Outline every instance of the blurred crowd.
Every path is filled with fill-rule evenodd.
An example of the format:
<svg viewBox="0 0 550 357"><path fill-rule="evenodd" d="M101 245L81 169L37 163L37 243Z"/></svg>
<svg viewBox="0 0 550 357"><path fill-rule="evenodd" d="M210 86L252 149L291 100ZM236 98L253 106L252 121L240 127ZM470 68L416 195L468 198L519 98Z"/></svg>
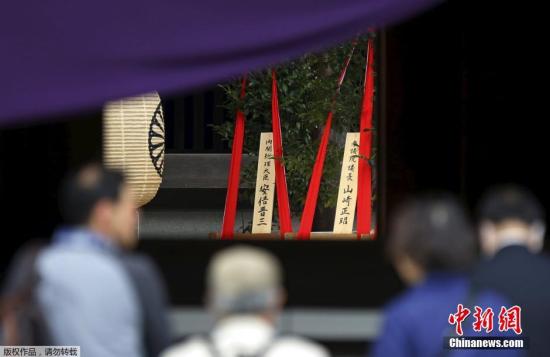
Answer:
<svg viewBox="0 0 550 357"><path fill-rule="evenodd" d="M60 188L59 201L64 223L54 234L50 243L32 242L19 251L14 258L2 286L0 305L0 345L55 345L80 346L82 356L105 357L125 356L146 357L229 357L330 356L329 350L318 343L299 336L285 334L279 328L279 320L286 300L281 263L271 253L259 248L237 244L218 253L211 259L206 276L205 308L216 320L210 330L177 343L173 340L167 319L168 299L162 278L151 258L132 251L137 242L136 214L130 191L121 174L96 165L88 165L67 177ZM550 356L550 259L542 253L545 231L545 211L537 198L525 188L510 185L493 188L480 198L474 222L455 197L447 194L431 194L415 197L403 203L392 216L388 236L384 238L388 257L409 289L388 303L384 310L384 322L378 337L366 354L370 356L421 356L425 357L494 355L515 356ZM526 349L475 349L453 350L444 348L444 338L482 336L501 338L523 337L528 344ZM464 321L467 316L476 317L477 325Z"/></svg>

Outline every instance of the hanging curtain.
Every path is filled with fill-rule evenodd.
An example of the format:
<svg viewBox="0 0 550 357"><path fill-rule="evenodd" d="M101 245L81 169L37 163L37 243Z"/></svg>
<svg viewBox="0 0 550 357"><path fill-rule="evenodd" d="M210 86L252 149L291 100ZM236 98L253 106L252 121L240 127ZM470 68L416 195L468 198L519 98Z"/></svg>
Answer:
<svg viewBox="0 0 550 357"><path fill-rule="evenodd" d="M245 0L204 0L193 2L174 0L102 0L74 2L63 0L42 1L4 1L0 13L0 76L2 83L0 87L0 125L8 122L28 120L33 117L54 118L59 115L94 108L99 109L106 101L153 91L164 93L188 91L204 86L222 82L241 74L293 59L308 52L322 50L347 40L373 26L377 28L400 21L434 5L441 0L281 0L272 2Z"/></svg>

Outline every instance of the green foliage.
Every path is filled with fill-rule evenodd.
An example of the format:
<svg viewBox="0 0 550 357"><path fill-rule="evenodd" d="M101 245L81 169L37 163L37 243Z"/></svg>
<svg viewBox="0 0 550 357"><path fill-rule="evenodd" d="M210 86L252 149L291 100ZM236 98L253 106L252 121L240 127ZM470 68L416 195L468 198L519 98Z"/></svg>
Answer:
<svg viewBox="0 0 550 357"><path fill-rule="evenodd" d="M276 68L283 142L284 157L292 214L301 214L322 132L336 89L337 80L346 57L353 46L349 43L320 54L310 54ZM335 104L332 132L326 158L318 202L321 207L335 207L337 195L345 135L348 132L358 131L364 78L366 38L361 38L357 45L339 96ZM234 113L240 106L246 115L244 153L249 154L256 159L259 145L260 132L271 132L271 70L266 70L249 74L245 100L240 101L240 82L236 81L223 87L227 95L226 108ZM243 168L242 180L255 187L257 161L253 160L251 164ZM224 139L231 142L233 134L233 123L226 122L213 128Z"/></svg>

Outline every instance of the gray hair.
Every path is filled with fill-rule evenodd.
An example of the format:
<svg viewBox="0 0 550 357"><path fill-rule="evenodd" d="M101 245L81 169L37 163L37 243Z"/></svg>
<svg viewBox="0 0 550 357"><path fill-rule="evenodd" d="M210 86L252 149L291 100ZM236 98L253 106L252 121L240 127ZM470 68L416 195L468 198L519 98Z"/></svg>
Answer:
<svg viewBox="0 0 550 357"><path fill-rule="evenodd" d="M208 268L207 281L210 297L210 307L218 314L235 313L252 313L266 310L275 307L282 284L282 271L279 261L270 253L259 248L244 246L238 246L222 251L214 256Z"/></svg>

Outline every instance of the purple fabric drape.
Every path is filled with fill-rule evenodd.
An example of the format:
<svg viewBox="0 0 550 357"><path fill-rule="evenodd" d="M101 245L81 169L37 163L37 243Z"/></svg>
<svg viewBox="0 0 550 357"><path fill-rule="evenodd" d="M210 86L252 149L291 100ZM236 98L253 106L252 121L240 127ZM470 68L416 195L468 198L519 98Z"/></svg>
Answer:
<svg viewBox="0 0 550 357"><path fill-rule="evenodd" d="M35 117L48 117L101 106L107 100L154 90L165 92L184 91L222 81L246 72L290 59L310 51L316 51L350 38L371 27L378 27L396 22L427 8L441 0L279 0L273 1L249 0L202 0L194 1L172 0L107 0L81 1L56 0L40 1L17 0L4 2L0 7L0 125L12 121L20 121Z"/></svg>

